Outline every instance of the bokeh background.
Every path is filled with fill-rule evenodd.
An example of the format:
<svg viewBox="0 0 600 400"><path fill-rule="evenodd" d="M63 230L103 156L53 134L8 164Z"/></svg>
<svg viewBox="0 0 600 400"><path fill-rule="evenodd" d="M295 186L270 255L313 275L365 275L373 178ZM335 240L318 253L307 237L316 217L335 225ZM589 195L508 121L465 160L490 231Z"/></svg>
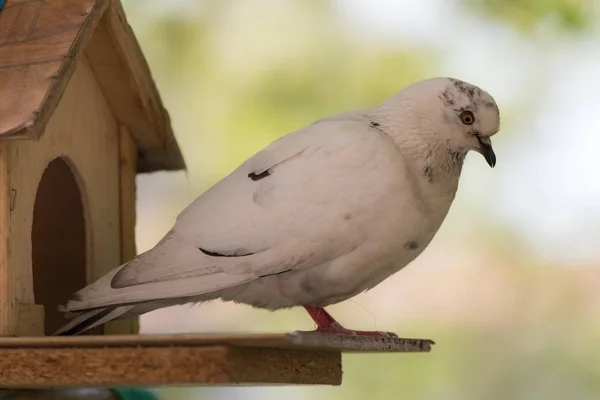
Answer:
<svg viewBox="0 0 600 400"><path fill-rule="evenodd" d="M396 331L402 336L429 337L438 342L432 353L413 355L345 355L343 387L225 388L176 388L156 390L162 399L400 399L600 399L600 173L600 1L592 0L129 0L123 2L167 107L188 166L187 173L157 173L138 176L138 251L148 250L168 230L183 207L251 155L281 135L330 114L374 105L417 79L448 75L475 83L493 94L501 108L503 129L493 140L499 162L493 171L477 153L467 157L458 194L448 218L432 244L414 263L370 292L329 309L348 327ZM272 313L218 302L200 306L169 308L141 317L142 333L226 331L269 332L314 328L310 319L301 309Z"/></svg>

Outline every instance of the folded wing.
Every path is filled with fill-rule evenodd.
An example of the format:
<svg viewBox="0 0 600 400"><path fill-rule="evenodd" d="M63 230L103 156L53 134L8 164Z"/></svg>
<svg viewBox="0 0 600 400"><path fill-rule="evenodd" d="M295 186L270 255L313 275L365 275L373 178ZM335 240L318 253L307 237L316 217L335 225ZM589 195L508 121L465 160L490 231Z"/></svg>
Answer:
<svg viewBox="0 0 600 400"><path fill-rule="evenodd" d="M381 139L370 128L367 120L355 114L350 118L327 120L288 134L258 153L199 197L179 215L173 229L151 250L106 275L99 280L78 292L65 308L70 311L80 311L94 308L137 303L162 299L192 297L240 285L261 277L314 266L348 253L363 240L359 216L364 210L364 181L373 178L369 165L374 162Z"/></svg>

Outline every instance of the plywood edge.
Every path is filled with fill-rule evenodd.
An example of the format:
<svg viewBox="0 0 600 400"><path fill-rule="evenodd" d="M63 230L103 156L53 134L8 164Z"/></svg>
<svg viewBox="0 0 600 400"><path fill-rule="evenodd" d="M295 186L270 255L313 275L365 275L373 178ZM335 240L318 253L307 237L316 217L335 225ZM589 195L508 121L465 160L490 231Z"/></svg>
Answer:
<svg viewBox="0 0 600 400"><path fill-rule="evenodd" d="M262 384L315 384L340 385L342 376L341 354L333 352L315 352L303 350L289 350L262 348L237 348L226 346L173 346L165 347L70 348L0 349L0 388L37 388L78 386L99 387L161 386L190 384L199 385Z"/></svg>
<svg viewBox="0 0 600 400"><path fill-rule="evenodd" d="M435 343L433 340L428 339L389 337L362 336L352 335L336 335L315 331L299 331L288 334L287 339L296 346L307 348L335 350L349 352L429 352Z"/></svg>
<svg viewBox="0 0 600 400"><path fill-rule="evenodd" d="M153 347L184 346L230 346L242 348L255 348L296 349L340 352L430 352L433 341L426 339L388 338L366 337L347 335L334 335L315 332L293 332L291 333L239 333L171 334L115 335L106 336L30 337L0 338L0 349L13 348L79 348L110 347L145 346Z"/></svg>
<svg viewBox="0 0 600 400"><path fill-rule="evenodd" d="M311 332L262 334L188 334L51 337L26 337L0 338L0 388L32 388L82 386L99 387L156 386L192 384L196 385L265 384L309 384L340 385L342 380L342 353L382 353L428 352L434 342L424 339L383 338L343 336Z"/></svg>
<svg viewBox="0 0 600 400"><path fill-rule="evenodd" d="M53 82L47 91L41 107L34 115L32 120L1 133L0 139L36 139L43 132L47 122L61 99L73 73L77 65L77 61L81 53L80 49L85 48L90 38L103 15L108 8L109 0L98 0L90 12L90 14L83 24L70 47L69 52Z"/></svg>

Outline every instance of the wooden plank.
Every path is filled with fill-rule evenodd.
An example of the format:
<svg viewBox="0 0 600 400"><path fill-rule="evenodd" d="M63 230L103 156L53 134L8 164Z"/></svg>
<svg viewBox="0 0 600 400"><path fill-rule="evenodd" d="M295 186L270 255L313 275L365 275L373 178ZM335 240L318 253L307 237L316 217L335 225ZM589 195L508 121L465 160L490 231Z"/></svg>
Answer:
<svg viewBox="0 0 600 400"><path fill-rule="evenodd" d="M433 342L425 339L381 338L326 334L317 332L294 332L290 333L256 334L189 334L44 337L0 338L0 387L37 387L73 385L102 386L147 386L193 384L271 384L276 383L337 385L341 383L341 353L382 353L428 352Z"/></svg>
<svg viewBox="0 0 600 400"><path fill-rule="evenodd" d="M317 350L321 351L366 352L429 352L433 343L430 339L423 339L359 337L350 335L334 335L315 332L293 332L291 333L256 334L217 334L176 334L142 335L83 336L61 337L40 337L0 338L0 349L9 348L66 348L125 347L146 346L151 347L188 346L221 346L263 348Z"/></svg>
<svg viewBox="0 0 600 400"><path fill-rule="evenodd" d="M137 255L135 239L136 209L136 173L137 149L134 141L126 127L121 126L119 133L119 171L120 193L120 204L121 264L129 261ZM103 326L103 332L106 334L136 334L139 330L139 326L138 317L111 321Z"/></svg>
<svg viewBox="0 0 600 400"><path fill-rule="evenodd" d="M41 4L39 0L17 5L3 10L0 14L0 46L10 43L24 41L27 37Z"/></svg>
<svg viewBox="0 0 600 400"><path fill-rule="evenodd" d="M37 336L44 336L44 307L39 305L31 304L19 304L17 310L17 319L16 336L23 336L30 335Z"/></svg>
<svg viewBox="0 0 600 400"><path fill-rule="evenodd" d="M78 32L76 28L55 35L25 42L6 45L0 47L0 67L14 66L59 59L67 57L69 53L69 49Z"/></svg>
<svg viewBox="0 0 600 400"><path fill-rule="evenodd" d="M30 36L30 40L45 36L49 36L75 27L79 28L91 12L96 0L44 0L43 5Z"/></svg>
<svg viewBox="0 0 600 400"><path fill-rule="evenodd" d="M120 155L119 159L120 175L120 206L121 228L121 262L125 263L135 258L137 254L135 238L136 212L136 186L137 164L137 147L127 128L121 125L119 135L119 151Z"/></svg>
<svg viewBox="0 0 600 400"><path fill-rule="evenodd" d="M61 66L61 61L54 61L45 63L24 66L20 66L4 69L0 69L0 103L0 132L7 131L15 127L25 127L31 124L33 120L39 111L48 87L54 80Z"/></svg>
<svg viewBox="0 0 600 400"><path fill-rule="evenodd" d="M205 334L155 334L133 335L89 336L59 336L37 337L6 337L0 338L0 349L9 348L68 348L75 347L79 348L90 347L127 347L148 346L155 347L182 346L186 347L197 346L211 346L220 345L240 347L252 347L289 348L295 347L289 340L287 334L276 333L268 334L229 334L207 333Z"/></svg>
<svg viewBox="0 0 600 400"><path fill-rule="evenodd" d="M229 384L317 384L340 385L341 377L341 353L253 348L234 348L223 346L203 346L199 347L162 347L156 348L134 347L105 348L33 349L0 349L0 388L36 388L74 386L117 387L204 384L220 385Z"/></svg>
<svg viewBox="0 0 600 400"><path fill-rule="evenodd" d="M13 272L8 261L9 249L9 231L10 223L9 219L10 211L10 176L9 169L10 143L0 142L0 243L0 336L6 336L12 329L15 322L16 311L13 300L14 293Z"/></svg>

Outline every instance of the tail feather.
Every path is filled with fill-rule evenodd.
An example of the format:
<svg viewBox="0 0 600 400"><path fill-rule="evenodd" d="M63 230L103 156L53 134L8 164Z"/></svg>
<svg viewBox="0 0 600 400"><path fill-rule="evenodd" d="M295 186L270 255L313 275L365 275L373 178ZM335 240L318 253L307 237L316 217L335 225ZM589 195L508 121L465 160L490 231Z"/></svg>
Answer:
<svg viewBox="0 0 600 400"><path fill-rule="evenodd" d="M68 336L77 335L95 327L103 324L111 320L118 318L133 308L135 306L112 306L110 307L96 309L88 312L84 312L76 316L52 335L55 336Z"/></svg>

